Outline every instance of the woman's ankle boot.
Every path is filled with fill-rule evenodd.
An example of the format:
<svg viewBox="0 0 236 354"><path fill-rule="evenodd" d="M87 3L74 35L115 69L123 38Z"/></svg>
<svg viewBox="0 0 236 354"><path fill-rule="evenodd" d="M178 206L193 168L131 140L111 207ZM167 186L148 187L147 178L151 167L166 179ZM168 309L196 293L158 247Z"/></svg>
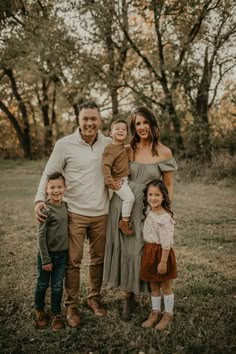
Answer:
<svg viewBox="0 0 236 354"><path fill-rule="evenodd" d="M132 292L131 296L126 298L124 302L123 310L121 315L121 319L124 321L129 321L131 318L132 313L135 311L135 300L134 295Z"/></svg>

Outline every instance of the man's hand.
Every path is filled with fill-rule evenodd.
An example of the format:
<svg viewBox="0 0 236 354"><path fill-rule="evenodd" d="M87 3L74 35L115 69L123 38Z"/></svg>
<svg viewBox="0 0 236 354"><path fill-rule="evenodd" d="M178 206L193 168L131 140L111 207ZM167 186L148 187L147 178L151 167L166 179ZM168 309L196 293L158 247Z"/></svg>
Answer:
<svg viewBox="0 0 236 354"><path fill-rule="evenodd" d="M39 202L37 202L35 206L35 217L38 222L45 222L47 218L47 216L43 213L41 211L42 209L49 210L49 209L45 203L41 201Z"/></svg>
<svg viewBox="0 0 236 354"><path fill-rule="evenodd" d="M43 265L42 264L42 268L44 271L48 271L51 272L53 269L53 264L51 263Z"/></svg>
<svg viewBox="0 0 236 354"><path fill-rule="evenodd" d="M166 274L167 270L167 263L162 261L158 264L157 268L158 274L162 274L160 275Z"/></svg>

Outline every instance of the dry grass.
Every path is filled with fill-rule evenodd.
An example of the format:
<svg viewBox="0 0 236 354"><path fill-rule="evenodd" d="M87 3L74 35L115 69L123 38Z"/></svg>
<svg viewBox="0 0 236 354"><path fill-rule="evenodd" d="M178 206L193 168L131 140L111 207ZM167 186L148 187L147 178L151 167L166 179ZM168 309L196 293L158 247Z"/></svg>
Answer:
<svg viewBox="0 0 236 354"><path fill-rule="evenodd" d="M195 158L191 159L186 159L178 160L178 165L179 169L177 175L177 179L183 182L184 181L188 183L194 181L200 181L205 184L209 184L209 180L212 183L216 183L223 186L231 186L234 182L236 178L236 155L231 155L226 152L218 152L213 154L211 162L203 162Z"/></svg>
<svg viewBox="0 0 236 354"><path fill-rule="evenodd" d="M122 303L122 295L120 291L103 288L104 301L108 311L107 317L103 319L95 318L86 306L86 284L88 260L86 256L83 265L81 295L81 310L82 324L79 329L67 328L60 333L53 333L50 328L43 331L35 330L32 315L36 270L36 225L33 218L33 197L45 162L16 162L0 161L0 185L1 195L0 206L1 218L0 227L1 247L0 270L0 353L125 353L190 353L236 353L236 330L236 279L235 268L236 218L235 214L236 200L235 187L205 184L199 182L183 184L178 177L176 183L174 209L176 213L176 251L178 263L179 275L175 282L175 320L170 330L163 333L157 333L153 330L143 330L140 325L150 311L148 296L139 296L138 301L138 311L130 323L125 323L120 320L119 315Z"/></svg>

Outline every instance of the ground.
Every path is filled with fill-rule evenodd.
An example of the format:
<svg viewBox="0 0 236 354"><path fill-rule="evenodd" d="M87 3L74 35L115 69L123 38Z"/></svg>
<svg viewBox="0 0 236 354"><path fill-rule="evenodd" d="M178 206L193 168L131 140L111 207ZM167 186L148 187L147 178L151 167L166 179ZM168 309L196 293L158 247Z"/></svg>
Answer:
<svg viewBox="0 0 236 354"><path fill-rule="evenodd" d="M139 296L136 314L128 324L120 321L120 313L122 305L122 292L103 287L104 302L109 314L104 318L95 318L86 305L87 271L88 267L87 244L85 246L85 255L82 268L81 304L80 308L82 321L80 328L72 329L68 327L59 333L53 333L50 327L42 332L34 328L33 305L33 298L36 276L36 224L33 213L33 200L45 161L0 161L0 238L1 242L0 273L0 353L144 353L148 354L159 353L236 353L236 274L235 270L236 218L236 189L234 183L230 186L223 183L209 184L197 182L185 183L176 175L175 186L174 209L176 222L175 249L178 265L178 278L174 281L175 301L175 319L171 328L163 333L158 333L153 329L143 329L140 324L148 316L150 305L148 296Z"/></svg>

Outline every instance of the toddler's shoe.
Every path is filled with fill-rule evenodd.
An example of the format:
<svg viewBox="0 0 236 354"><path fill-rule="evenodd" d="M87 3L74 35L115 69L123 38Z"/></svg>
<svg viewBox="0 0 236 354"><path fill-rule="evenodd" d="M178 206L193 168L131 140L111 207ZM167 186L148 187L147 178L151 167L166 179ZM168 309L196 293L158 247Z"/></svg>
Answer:
<svg viewBox="0 0 236 354"><path fill-rule="evenodd" d="M53 331L59 331L65 328L65 325L61 314L59 313L60 314L55 314L51 313L51 326Z"/></svg>
<svg viewBox="0 0 236 354"><path fill-rule="evenodd" d="M35 317L36 325L38 329L43 329L47 327L49 323L48 317L44 311L43 309L35 309Z"/></svg>
<svg viewBox="0 0 236 354"><path fill-rule="evenodd" d="M147 320L142 323L142 327L145 328L150 328L155 326L153 325L156 325L160 317L160 312L158 311L152 311L149 316Z"/></svg>
<svg viewBox="0 0 236 354"><path fill-rule="evenodd" d="M122 218L119 222L119 227L122 232L127 235L130 236L134 235L134 231L133 229L129 227L129 223L128 219L127 221L123 219Z"/></svg>
<svg viewBox="0 0 236 354"><path fill-rule="evenodd" d="M163 316L160 321L155 327L155 329L160 330L158 331L163 331L168 327L169 327L172 322L174 318L173 314L171 313L165 312L164 311Z"/></svg>

